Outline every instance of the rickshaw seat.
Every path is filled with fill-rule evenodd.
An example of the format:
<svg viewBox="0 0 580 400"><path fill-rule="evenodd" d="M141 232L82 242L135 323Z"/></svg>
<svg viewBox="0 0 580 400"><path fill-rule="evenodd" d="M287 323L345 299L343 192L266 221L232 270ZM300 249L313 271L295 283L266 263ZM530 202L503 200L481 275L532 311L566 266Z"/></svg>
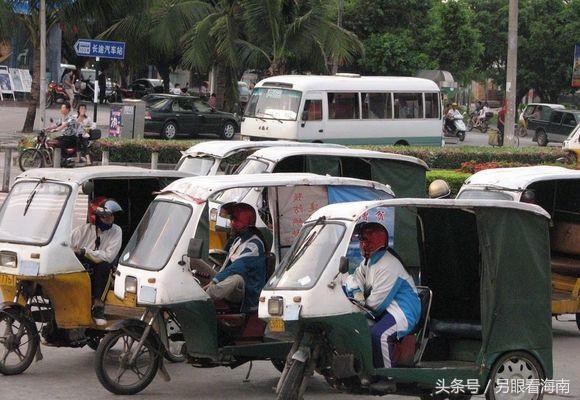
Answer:
<svg viewBox="0 0 580 400"><path fill-rule="evenodd" d="M468 321L444 320L432 319L430 325L430 330L435 334L451 337L481 339L482 337L482 329L481 324Z"/></svg>
<svg viewBox="0 0 580 400"><path fill-rule="evenodd" d="M569 257L553 256L551 259L551 267L552 271L558 274L562 275L576 278L580 278L580 259L573 258Z"/></svg>

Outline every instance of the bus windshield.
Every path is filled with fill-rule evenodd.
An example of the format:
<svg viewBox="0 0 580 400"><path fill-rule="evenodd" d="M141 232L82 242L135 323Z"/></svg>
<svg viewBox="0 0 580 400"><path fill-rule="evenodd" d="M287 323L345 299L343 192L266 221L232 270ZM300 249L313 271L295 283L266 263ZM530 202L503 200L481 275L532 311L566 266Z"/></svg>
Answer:
<svg viewBox="0 0 580 400"><path fill-rule="evenodd" d="M287 120L296 120L301 100L301 91L285 89L260 87L254 89L245 111L244 116L264 119Z"/></svg>

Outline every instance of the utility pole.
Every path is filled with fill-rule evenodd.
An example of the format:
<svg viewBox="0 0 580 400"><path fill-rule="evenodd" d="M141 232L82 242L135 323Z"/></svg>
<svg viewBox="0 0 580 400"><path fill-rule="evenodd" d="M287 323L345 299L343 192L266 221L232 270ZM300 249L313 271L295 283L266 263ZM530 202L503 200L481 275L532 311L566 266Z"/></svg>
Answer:
<svg viewBox="0 0 580 400"><path fill-rule="evenodd" d="M514 130L516 110L515 107L516 103L517 83L517 50L518 28L518 0L509 0L508 42L507 63L506 92L507 110L504 127L505 139L504 144L512 146L514 142Z"/></svg>
<svg viewBox="0 0 580 400"><path fill-rule="evenodd" d="M342 27L342 20L343 6L344 0L338 0L337 22L337 27ZM335 57L333 60L332 71L333 75L337 73L338 71L338 61Z"/></svg>
<svg viewBox="0 0 580 400"><path fill-rule="evenodd" d="M40 0L39 19L40 17L40 87L40 91L39 95L41 119L41 128L44 129L46 125L46 90L47 92L46 83L46 0Z"/></svg>

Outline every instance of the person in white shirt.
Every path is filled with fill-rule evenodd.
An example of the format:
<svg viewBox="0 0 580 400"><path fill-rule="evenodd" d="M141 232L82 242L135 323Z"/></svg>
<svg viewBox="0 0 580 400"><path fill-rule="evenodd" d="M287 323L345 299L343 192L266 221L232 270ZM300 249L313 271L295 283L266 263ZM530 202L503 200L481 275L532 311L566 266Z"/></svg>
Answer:
<svg viewBox="0 0 580 400"><path fill-rule="evenodd" d="M179 82L178 84L177 82L172 90L171 88L171 93L175 95L182 95L182 91L181 90Z"/></svg>
<svg viewBox="0 0 580 400"><path fill-rule="evenodd" d="M91 204L94 212L90 222L73 230L71 240L71 246L80 261L90 274L91 278L91 295L93 302L93 317L98 325L105 325L103 294L108 282L110 272L116 261L122 245L122 229L114 223L114 213L123 211L121 207L115 200L102 198Z"/></svg>

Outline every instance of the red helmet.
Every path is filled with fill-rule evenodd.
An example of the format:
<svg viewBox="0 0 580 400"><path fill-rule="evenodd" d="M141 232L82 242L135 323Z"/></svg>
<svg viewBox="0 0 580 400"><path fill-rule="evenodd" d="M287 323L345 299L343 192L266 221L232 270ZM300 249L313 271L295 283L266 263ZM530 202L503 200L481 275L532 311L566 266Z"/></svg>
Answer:
<svg viewBox="0 0 580 400"><path fill-rule="evenodd" d="M89 203L88 210L88 217L89 221L92 225L96 223L96 212L99 207L107 200L107 198L103 196L94 199Z"/></svg>
<svg viewBox="0 0 580 400"><path fill-rule="evenodd" d="M360 242L360 248L364 258L369 258L377 249L388 247L388 242L389 238L387 229L382 224L374 222L362 223L358 230L358 234Z"/></svg>
<svg viewBox="0 0 580 400"><path fill-rule="evenodd" d="M235 203L233 202L224 204L221 208L220 214L225 217L229 217L231 221L231 226L235 231L240 231L250 226L255 226L257 217L255 209L250 205L246 203Z"/></svg>

